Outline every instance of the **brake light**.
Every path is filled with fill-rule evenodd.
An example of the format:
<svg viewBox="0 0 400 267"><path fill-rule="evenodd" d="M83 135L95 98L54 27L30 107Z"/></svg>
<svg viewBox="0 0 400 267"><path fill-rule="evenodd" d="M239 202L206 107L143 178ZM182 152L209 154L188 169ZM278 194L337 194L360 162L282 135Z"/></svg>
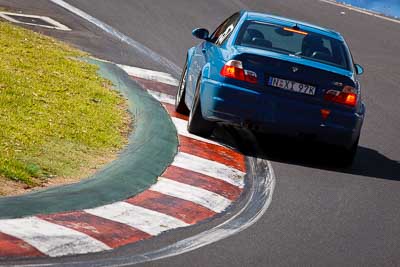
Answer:
<svg viewBox="0 0 400 267"><path fill-rule="evenodd" d="M345 86L342 91L334 90L328 90L325 94L324 99L328 101L342 104L347 105L352 107L356 106L357 102L358 95L356 89L350 86Z"/></svg>
<svg viewBox="0 0 400 267"><path fill-rule="evenodd" d="M303 35L308 35L308 33L304 31L301 31L296 29L285 27L282 29L289 32L291 32Z"/></svg>
<svg viewBox="0 0 400 267"><path fill-rule="evenodd" d="M243 65L241 61L235 60L229 60L224 66L220 72L221 76L238 80L245 81L251 83L257 83L257 74L253 71L243 69Z"/></svg>

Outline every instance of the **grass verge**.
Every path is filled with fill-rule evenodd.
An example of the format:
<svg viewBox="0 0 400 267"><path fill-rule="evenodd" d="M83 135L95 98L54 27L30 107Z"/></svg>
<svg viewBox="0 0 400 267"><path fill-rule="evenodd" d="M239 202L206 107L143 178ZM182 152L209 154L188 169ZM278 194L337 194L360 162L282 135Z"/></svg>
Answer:
<svg viewBox="0 0 400 267"><path fill-rule="evenodd" d="M96 67L76 59L87 55L58 41L13 25L0 21L0 178L4 180L12 180L27 187L43 186L55 177L74 178L84 177L103 164L114 158L117 151L121 149L126 142L130 124L124 100L117 92L112 90L110 82L98 76ZM5 193L0 189L0 195Z"/></svg>

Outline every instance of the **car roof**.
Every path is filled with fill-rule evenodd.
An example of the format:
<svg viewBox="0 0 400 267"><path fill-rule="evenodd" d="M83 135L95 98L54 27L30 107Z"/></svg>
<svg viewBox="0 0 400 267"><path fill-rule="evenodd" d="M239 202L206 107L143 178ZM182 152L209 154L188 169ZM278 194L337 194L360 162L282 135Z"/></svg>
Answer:
<svg viewBox="0 0 400 267"><path fill-rule="evenodd" d="M312 32L331 37L339 40L344 42L344 39L341 34L333 30L312 24L305 22L278 16L268 14L264 13L245 11L243 11L243 15L246 16L246 20L252 20L256 21L269 23L292 27L297 24L299 28L309 32Z"/></svg>

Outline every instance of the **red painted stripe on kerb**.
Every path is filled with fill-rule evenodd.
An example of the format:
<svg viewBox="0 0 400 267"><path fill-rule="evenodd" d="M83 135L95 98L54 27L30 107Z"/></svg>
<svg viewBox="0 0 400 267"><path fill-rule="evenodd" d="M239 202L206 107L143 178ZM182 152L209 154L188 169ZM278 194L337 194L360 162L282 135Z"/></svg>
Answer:
<svg viewBox="0 0 400 267"><path fill-rule="evenodd" d="M204 158L216 161L244 172L246 171L245 162L245 157L241 154L231 149L221 146L219 146L194 139L183 136L179 136L180 144L180 151L184 152ZM188 116L177 113L174 106L169 104L163 103L164 106L170 115L172 117L176 117L181 119L188 120Z"/></svg>
<svg viewBox="0 0 400 267"><path fill-rule="evenodd" d="M169 95L175 95L177 90L177 86L174 86L159 82L136 77L134 76L129 76L145 89L159 92Z"/></svg>
<svg viewBox="0 0 400 267"><path fill-rule="evenodd" d="M166 195L151 190L147 190L142 193L125 201L131 204L142 207L172 216L173 217L181 220L189 224L194 224L198 222L206 219L215 215L215 212L195 203L185 200Z"/></svg>
<svg viewBox="0 0 400 267"><path fill-rule="evenodd" d="M240 195L242 190L238 187L226 182L209 176L194 172L189 170L174 166L169 166L166 170L162 176L163 177L183 183L197 187L210 191L220 195L232 201L236 200Z"/></svg>
<svg viewBox="0 0 400 267"><path fill-rule="evenodd" d="M183 152L206 159L217 162L244 172L246 171L245 163L245 159L243 155L229 148L204 142L194 139L183 136L179 136L179 142L180 144L179 151Z"/></svg>
<svg viewBox="0 0 400 267"><path fill-rule="evenodd" d="M188 116L186 115L181 114L175 111L175 106L167 103L162 103L167 111L171 117L175 117L178 118L188 121Z"/></svg>
<svg viewBox="0 0 400 267"><path fill-rule="evenodd" d="M55 224L61 225L83 233L92 237L106 244L110 247L115 248L152 237L150 235L127 225L109 220L89 214L83 211L76 211L74 212L68 212L49 215L41 215L40 218Z"/></svg>
<svg viewBox="0 0 400 267"><path fill-rule="evenodd" d="M24 241L9 235L2 233L0 233L0 257L32 257L45 256L45 255L35 248L29 244L25 242Z"/></svg>

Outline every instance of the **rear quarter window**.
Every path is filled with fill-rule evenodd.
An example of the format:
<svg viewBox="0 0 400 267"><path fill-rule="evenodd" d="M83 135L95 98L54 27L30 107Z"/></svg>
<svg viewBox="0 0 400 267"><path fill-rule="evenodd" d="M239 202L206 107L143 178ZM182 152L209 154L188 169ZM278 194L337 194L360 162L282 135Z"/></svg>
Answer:
<svg viewBox="0 0 400 267"><path fill-rule="evenodd" d="M211 36L210 38L210 42L212 42L216 44L216 45L220 45L224 43L229 37L233 31L237 24L240 17L240 13L235 13L221 24L214 32Z"/></svg>

